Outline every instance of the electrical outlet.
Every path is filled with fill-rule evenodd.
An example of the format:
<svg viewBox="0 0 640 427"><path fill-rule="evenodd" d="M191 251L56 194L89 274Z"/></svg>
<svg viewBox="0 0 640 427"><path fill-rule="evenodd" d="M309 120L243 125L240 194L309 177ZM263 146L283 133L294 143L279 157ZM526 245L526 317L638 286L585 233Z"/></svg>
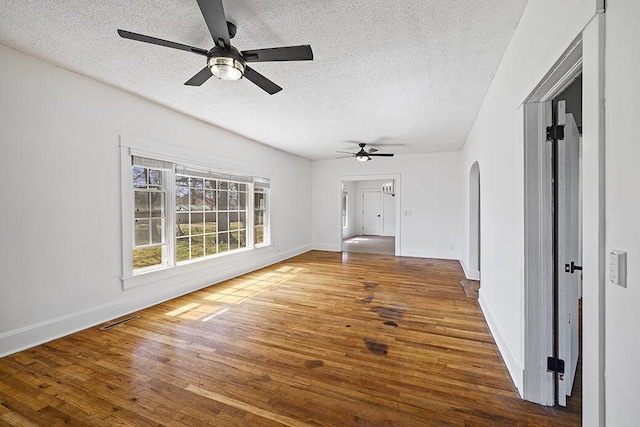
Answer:
<svg viewBox="0 0 640 427"><path fill-rule="evenodd" d="M609 255L609 279L612 283L617 284L618 282L618 260L616 255L612 251Z"/></svg>
<svg viewBox="0 0 640 427"><path fill-rule="evenodd" d="M614 284L624 287L626 287L627 266L626 259L626 252L617 250L612 250L609 255L609 280Z"/></svg>

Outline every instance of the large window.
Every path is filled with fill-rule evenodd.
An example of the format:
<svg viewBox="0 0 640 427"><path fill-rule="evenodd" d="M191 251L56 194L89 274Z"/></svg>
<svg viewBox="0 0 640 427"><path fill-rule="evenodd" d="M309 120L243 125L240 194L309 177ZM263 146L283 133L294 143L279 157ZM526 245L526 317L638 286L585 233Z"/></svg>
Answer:
<svg viewBox="0 0 640 427"><path fill-rule="evenodd" d="M269 179L229 174L131 155L131 175L133 216L131 274L177 265L195 260L213 257L223 253L246 249L269 243L268 210Z"/></svg>

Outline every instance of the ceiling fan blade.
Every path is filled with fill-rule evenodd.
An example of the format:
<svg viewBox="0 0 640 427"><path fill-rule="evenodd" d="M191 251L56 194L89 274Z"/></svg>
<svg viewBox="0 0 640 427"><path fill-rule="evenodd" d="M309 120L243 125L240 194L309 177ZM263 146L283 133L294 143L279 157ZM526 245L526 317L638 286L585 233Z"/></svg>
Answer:
<svg viewBox="0 0 640 427"><path fill-rule="evenodd" d="M353 153L352 155L344 156L340 156L336 157L336 159L347 158L356 156Z"/></svg>
<svg viewBox="0 0 640 427"><path fill-rule="evenodd" d="M209 79L212 75L212 74L209 67L207 66L206 66L190 79L188 81L184 83L185 85L194 86L200 86Z"/></svg>
<svg viewBox="0 0 640 427"><path fill-rule="evenodd" d="M392 157L395 155L392 153L369 153L369 156L373 156L388 157Z"/></svg>
<svg viewBox="0 0 640 427"><path fill-rule="evenodd" d="M272 95L282 90L282 88L256 71L250 67L246 66L245 68L244 77L246 78L271 95Z"/></svg>
<svg viewBox="0 0 640 427"><path fill-rule="evenodd" d="M224 48L228 51L230 48L230 41L229 32L222 2L222 0L197 0L200 9L216 46Z"/></svg>
<svg viewBox="0 0 640 427"><path fill-rule="evenodd" d="M117 31L120 36L124 38L147 43L168 47L181 50L187 51L206 56L209 54L207 50L178 43L165 40L132 32L124 30L118 29Z"/></svg>
<svg viewBox="0 0 640 427"><path fill-rule="evenodd" d="M292 61L313 60L313 53L310 45L301 45L299 46L294 46L270 48L264 49L247 50L241 52L246 62L257 62L280 61Z"/></svg>
<svg viewBox="0 0 640 427"><path fill-rule="evenodd" d="M380 151L378 149L371 147L370 146L369 151L370 155L372 153L376 153L374 152Z"/></svg>
<svg viewBox="0 0 640 427"><path fill-rule="evenodd" d="M344 151L336 151L336 153L350 154L351 155L355 156L356 154L357 153L353 153Z"/></svg>

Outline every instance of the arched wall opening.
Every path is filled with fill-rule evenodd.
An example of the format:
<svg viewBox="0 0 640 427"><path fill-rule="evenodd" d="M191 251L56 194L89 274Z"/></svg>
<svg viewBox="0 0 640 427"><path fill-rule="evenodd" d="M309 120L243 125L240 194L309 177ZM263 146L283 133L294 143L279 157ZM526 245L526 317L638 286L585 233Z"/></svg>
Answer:
<svg viewBox="0 0 640 427"><path fill-rule="evenodd" d="M468 273L470 279L480 280L481 254L481 235L480 190L480 169L477 161L471 166L469 178L469 250Z"/></svg>

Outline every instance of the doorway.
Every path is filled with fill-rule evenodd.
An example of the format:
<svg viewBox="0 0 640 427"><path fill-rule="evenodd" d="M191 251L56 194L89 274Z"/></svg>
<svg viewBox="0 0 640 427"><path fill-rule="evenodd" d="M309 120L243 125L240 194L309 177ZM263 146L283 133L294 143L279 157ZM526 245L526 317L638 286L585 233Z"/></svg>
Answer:
<svg viewBox="0 0 640 427"><path fill-rule="evenodd" d="M581 321L579 310L579 283L581 279L581 240L580 152L582 112L582 38L578 38L564 56L523 105L525 132L525 332L525 362L523 398L549 406L568 406L567 397L582 389L578 386L574 389L574 378L581 380L577 367L580 353L579 336ZM574 400L581 404L580 398Z"/></svg>
<svg viewBox="0 0 640 427"><path fill-rule="evenodd" d="M480 171L478 162L477 161L471 166L469 180L469 258L468 279L480 280L481 252L481 230L480 223L481 219L480 204Z"/></svg>
<svg viewBox="0 0 640 427"><path fill-rule="evenodd" d="M398 179L394 177L392 178L377 177L366 179L343 180L341 183L342 215L341 251L346 252L352 252L388 255L398 255L399 239L396 232L399 228L398 222L400 218L398 212L399 207L398 196L396 190Z"/></svg>

